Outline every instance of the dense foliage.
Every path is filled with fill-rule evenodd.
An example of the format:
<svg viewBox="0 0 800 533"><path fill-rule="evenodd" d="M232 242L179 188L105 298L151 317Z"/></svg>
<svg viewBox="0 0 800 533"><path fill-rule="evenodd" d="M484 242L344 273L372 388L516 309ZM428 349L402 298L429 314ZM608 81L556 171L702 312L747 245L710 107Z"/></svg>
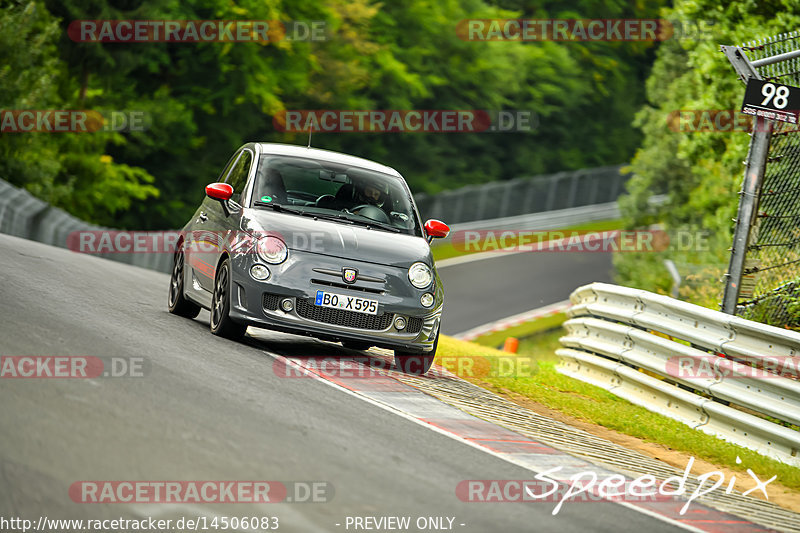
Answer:
<svg viewBox="0 0 800 533"><path fill-rule="evenodd" d="M712 307L719 305L724 284L719 280L727 270L732 233L749 141L748 131L713 132L685 130L676 132L668 126L668 118L678 110L739 110L744 94L744 86L719 48L721 44L733 45L795 30L800 26L800 6L791 0L720 2L709 0L675 0L673 8L664 10L665 18L681 20L705 20L712 29L701 39L667 40L659 47L651 75L646 82L648 103L636 116L635 125L643 131L644 139L632 162L633 177L628 185L629 193L620 203L631 227L639 227L658 222L674 233L679 231L705 234L704 244L683 250L671 249L663 253L620 254L615 258L618 280L622 284L669 293L672 280L662 260L669 258L676 262L680 274L686 278L681 294L686 299ZM666 193L666 201L656 208L648 204L647 199L655 193Z"/></svg>
<svg viewBox="0 0 800 533"><path fill-rule="evenodd" d="M642 137L629 123L644 100L644 84L655 47L653 43L607 42L471 42L460 39L455 26L465 18L529 17L534 18L656 18L660 3L583 0L532 3L513 0L400 0L382 3L372 0L193 0L181 3L174 0L0 0L0 109L77 109L146 111L150 118L147 131L106 131L89 134L16 133L0 135L0 176L85 219L111 226L145 228L174 227L185 221L201 196L203 185L213 180L233 150L249 140L305 143L306 135L274 131L273 116L286 109L443 109L528 110L537 113L539 128L529 133L330 133L316 135L313 145L375 159L400 169L415 191L431 192L473 183L629 161ZM73 42L66 33L70 22L82 19L124 20L241 19L324 21L328 39L316 42L103 44Z"/></svg>

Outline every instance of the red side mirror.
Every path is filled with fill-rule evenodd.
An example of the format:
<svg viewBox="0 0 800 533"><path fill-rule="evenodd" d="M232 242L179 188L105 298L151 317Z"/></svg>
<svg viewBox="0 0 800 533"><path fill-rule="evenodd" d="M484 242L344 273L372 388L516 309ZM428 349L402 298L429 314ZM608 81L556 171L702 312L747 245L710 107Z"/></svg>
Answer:
<svg viewBox="0 0 800 533"><path fill-rule="evenodd" d="M426 232L429 237L438 238L442 238L447 237L450 231L449 226L442 222L434 219L429 219L424 225Z"/></svg>
<svg viewBox="0 0 800 533"><path fill-rule="evenodd" d="M230 199L233 193L233 189L231 185L223 183L213 183L206 186L205 191L207 196L214 199L222 201L226 201Z"/></svg>

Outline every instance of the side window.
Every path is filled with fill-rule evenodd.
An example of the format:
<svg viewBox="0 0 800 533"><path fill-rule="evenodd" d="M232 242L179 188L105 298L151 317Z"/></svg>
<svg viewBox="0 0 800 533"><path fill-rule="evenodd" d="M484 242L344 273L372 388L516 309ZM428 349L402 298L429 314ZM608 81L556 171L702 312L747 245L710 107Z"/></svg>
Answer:
<svg viewBox="0 0 800 533"><path fill-rule="evenodd" d="M225 182L225 180L232 167L237 160L239 155L238 151L231 157L220 174L217 181L220 182Z"/></svg>
<svg viewBox="0 0 800 533"><path fill-rule="evenodd" d="M239 158L233 166L230 171L225 182L231 185L234 190L233 195L231 199L236 202L240 203L242 192L246 184L253 157L252 153L248 150L244 150Z"/></svg>

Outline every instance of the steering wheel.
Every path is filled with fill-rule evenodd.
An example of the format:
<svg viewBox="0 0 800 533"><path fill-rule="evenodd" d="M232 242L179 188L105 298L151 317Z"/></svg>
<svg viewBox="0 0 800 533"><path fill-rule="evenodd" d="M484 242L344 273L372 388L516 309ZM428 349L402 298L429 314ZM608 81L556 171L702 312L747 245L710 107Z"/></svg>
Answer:
<svg viewBox="0 0 800 533"><path fill-rule="evenodd" d="M329 194L325 194L318 197L315 202L316 207L329 208L333 208L336 204L336 200L334 196Z"/></svg>
<svg viewBox="0 0 800 533"><path fill-rule="evenodd" d="M370 204L362 204L349 209L344 209L344 211L377 221L384 223L392 223L389 217L382 209ZM364 209L365 213L358 213Z"/></svg>

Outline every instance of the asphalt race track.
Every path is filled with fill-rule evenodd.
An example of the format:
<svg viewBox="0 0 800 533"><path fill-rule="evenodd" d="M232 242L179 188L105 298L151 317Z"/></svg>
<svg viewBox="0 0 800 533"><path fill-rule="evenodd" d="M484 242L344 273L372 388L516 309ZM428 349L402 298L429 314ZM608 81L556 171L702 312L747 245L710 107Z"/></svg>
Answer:
<svg viewBox="0 0 800 533"><path fill-rule="evenodd" d="M446 299L442 327L445 334L454 335L475 327L520 313L568 299L570 294L576 287L595 281L612 282L613 267L610 253L596 252L554 252L493 253L488 259L455 264L446 261L436 266L445 286Z"/></svg>
<svg viewBox="0 0 800 533"><path fill-rule="evenodd" d="M319 381L280 378L273 369L271 353L326 355L349 353L338 345L275 333L236 344L209 334L207 312L190 321L166 313L168 276L0 234L0 355L52 355L145 358L144 377L77 379L3 379L0 388L0 419L2 479L0 486L0 515L30 518L86 518L208 516L278 516L281 531L346 531L346 516L455 516L453 529L461 531L543 531L574 532L675 531L678 527L612 503L585 503L565 506L557 516L551 516L552 505L462 502L454 495L457 482L467 479L532 479L529 471L412 422ZM322 481L333 487L333 498L326 503L226 504L88 504L72 502L68 490L74 482L85 480L237 480ZM521 257L507 267L511 271L538 266L529 273L533 281L553 256ZM575 256L586 277L597 267ZM500 304L477 296L472 305L489 304L500 310ZM458 305L449 305L449 321L456 322ZM458 285L448 287L448 296L458 302ZM541 298L563 297L550 286ZM448 275L448 283L457 284L459 277Z"/></svg>

